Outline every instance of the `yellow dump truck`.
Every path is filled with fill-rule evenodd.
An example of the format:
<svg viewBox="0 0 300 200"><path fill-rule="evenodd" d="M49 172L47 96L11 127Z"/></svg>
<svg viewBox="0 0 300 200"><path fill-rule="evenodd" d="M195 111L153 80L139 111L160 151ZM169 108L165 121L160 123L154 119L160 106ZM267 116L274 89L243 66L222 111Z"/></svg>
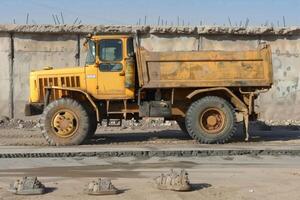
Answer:
<svg viewBox="0 0 300 200"><path fill-rule="evenodd" d="M183 131L201 143L223 143L229 140L235 133L237 124L237 116L242 116L246 136L248 140L248 123L250 119L257 119L254 110L254 100L260 92L267 90L272 86L272 67L270 46L263 44L250 51L194 51L150 52L139 46L139 40L136 35L94 35L88 36L85 45L88 51L85 66L59 69L48 67L40 71L30 72L30 101L25 107L25 115L41 114L41 123L42 133L50 145L77 145L83 143L85 139L92 137L98 125L105 121L109 126L112 120L140 119L144 117L161 117L168 120L176 120Z"/></svg>

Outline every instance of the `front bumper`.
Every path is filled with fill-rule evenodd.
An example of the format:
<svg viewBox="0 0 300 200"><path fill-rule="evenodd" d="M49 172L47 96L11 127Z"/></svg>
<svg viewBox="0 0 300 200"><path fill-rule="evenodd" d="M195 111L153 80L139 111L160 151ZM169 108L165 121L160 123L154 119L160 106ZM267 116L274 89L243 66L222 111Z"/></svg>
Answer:
<svg viewBox="0 0 300 200"><path fill-rule="evenodd" d="M25 111L24 109L25 116L30 116L42 114L44 106L44 104L42 103L29 103L25 105Z"/></svg>

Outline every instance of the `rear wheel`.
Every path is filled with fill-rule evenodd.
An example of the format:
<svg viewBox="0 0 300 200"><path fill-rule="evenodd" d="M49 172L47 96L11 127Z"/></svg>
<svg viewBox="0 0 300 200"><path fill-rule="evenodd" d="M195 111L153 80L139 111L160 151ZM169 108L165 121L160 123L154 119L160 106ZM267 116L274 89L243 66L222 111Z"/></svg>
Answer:
<svg viewBox="0 0 300 200"><path fill-rule="evenodd" d="M67 98L63 98L52 102L45 108L41 118L41 125L42 133L45 138L50 145L77 145L82 143L88 136L90 128L89 118L87 110L78 102L75 100Z"/></svg>
<svg viewBox="0 0 300 200"><path fill-rule="evenodd" d="M213 96L207 96L192 103L187 112L186 117L186 126L187 130L191 137L195 139L201 143L224 143L232 137L236 130L236 118L234 109L232 105L224 99L219 97Z"/></svg>

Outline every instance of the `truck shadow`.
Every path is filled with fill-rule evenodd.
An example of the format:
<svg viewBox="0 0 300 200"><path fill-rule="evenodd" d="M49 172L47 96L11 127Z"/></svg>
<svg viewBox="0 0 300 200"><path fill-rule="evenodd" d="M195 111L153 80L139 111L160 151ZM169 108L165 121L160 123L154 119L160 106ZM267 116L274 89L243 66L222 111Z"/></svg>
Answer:
<svg viewBox="0 0 300 200"><path fill-rule="evenodd" d="M207 183L199 183L197 184L196 182L195 184L191 184L191 191L195 191L207 188L212 187L212 185Z"/></svg>
<svg viewBox="0 0 300 200"><path fill-rule="evenodd" d="M249 131L251 140L249 141L254 142L275 141L279 141L300 140L300 126L290 125L285 125L287 126L281 125L269 126L261 122L259 123L254 123L250 124L250 128ZM243 127L241 123L239 123L236 133L232 139L232 142L239 142L244 141L245 135L243 129Z"/></svg>
<svg viewBox="0 0 300 200"><path fill-rule="evenodd" d="M180 130L159 130L161 131L137 132L130 133L126 132L127 133L115 131L108 133L102 133L96 132L96 135L89 141L87 141L87 143L96 144L102 144L121 143L126 143L143 142L143 141L147 142L152 141L155 143L155 141L161 141L165 140L172 141L185 141L189 140L191 141L193 140L189 136L185 134Z"/></svg>
<svg viewBox="0 0 300 200"><path fill-rule="evenodd" d="M172 126L172 129L166 130L162 130L154 131L153 129L148 131L132 132L129 131L125 132L116 130L107 132L107 131L102 132L101 130L96 132L96 135L90 140L85 143L90 144L96 144L129 143L134 144L134 142L145 142L146 144L153 143L160 143L165 144L166 140L168 144L176 143L174 144L186 143L188 140L191 143L197 143L191 139L190 136L177 129ZM300 140L300 126L289 125L287 126L269 126L262 124L250 124L250 141L253 142L281 141ZM240 142L244 142L245 136L241 122L237 128L237 130L230 142L233 143Z"/></svg>

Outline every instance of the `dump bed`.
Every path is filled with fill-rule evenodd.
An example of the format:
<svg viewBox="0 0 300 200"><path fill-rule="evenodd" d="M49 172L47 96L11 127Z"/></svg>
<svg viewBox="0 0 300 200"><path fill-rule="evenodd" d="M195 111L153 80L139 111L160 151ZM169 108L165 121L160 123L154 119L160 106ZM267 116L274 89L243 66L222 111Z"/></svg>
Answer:
<svg viewBox="0 0 300 200"><path fill-rule="evenodd" d="M189 87L246 87L250 86L263 87L270 87L272 83L272 73L271 50L269 45L264 45L254 50L248 51L206 51L172 52L150 52L142 48L138 48L137 53L138 73L140 86L146 88L166 88Z"/></svg>

